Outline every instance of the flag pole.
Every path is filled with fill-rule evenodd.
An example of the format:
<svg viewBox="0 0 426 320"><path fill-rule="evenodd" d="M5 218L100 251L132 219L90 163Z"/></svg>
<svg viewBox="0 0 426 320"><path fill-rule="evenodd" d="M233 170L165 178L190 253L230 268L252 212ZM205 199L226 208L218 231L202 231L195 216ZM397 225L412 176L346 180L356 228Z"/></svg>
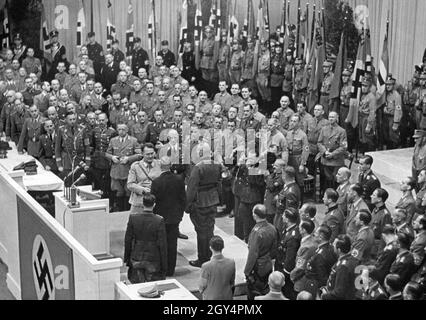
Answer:
<svg viewBox="0 0 426 320"><path fill-rule="evenodd" d="M300 56L299 55L300 45L299 46L300 36L300 25L301 13L300 0L298 0L298 5L297 22L297 31L296 38L295 49L296 57Z"/></svg>
<svg viewBox="0 0 426 320"><path fill-rule="evenodd" d="M153 48L152 48L154 56L153 58L154 60L157 54L157 28L155 6L155 0L152 0L153 21L153 39Z"/></svg>

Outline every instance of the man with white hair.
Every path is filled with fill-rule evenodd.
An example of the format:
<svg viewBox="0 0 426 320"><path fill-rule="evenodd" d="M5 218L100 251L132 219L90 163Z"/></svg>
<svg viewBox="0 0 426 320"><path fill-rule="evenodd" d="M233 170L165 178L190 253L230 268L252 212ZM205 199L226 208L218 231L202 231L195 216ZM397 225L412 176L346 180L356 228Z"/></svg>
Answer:
<svg viewBox="0 0 426 320"><path fill-rule="evenodd" d="M263 296L259 296L255 297L255 300L288 300L282 293L282 291L281 291L284 286L285 282L285 278L283 274L282 273L278 271L273 271L269 276L268 281L269 289L269 293Z"/></svg>

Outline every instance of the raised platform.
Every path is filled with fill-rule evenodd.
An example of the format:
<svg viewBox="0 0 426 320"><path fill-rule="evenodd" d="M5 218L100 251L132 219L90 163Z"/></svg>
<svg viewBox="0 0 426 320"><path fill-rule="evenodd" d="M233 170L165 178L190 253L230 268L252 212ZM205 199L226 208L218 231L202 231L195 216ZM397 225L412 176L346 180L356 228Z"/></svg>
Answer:
<svg viewBox="0 0 426 320"><path fill-rule="evenodd" d="M377 175L382 184L382 187L389 192L389 198L388 202L391 207L394 207L397 203L401 196L400 183L403 179L412 175L411 168L414 149L410 148L408 149L401 149L385 151L366 153L374 158L374 162L372 168L373 172Z"/></svg>
<svg viewBox="0 0 426 320"><path fill-rule="evenodd" d="M189 240L178 240L178 253L176 269L173 278L180 282L187 289L192 292L197 292L200 276L200 269L189 266L189 261L197 259L196 233L188 214L185 214L183 220L180 225L180 231L188 236ZM233 220L227 217L217 218L214 234L220 236L224 239L225 243L224 255L234 259L236 263L236 285L241 287L236 291L236 295L244 294L245 277L243 272L248 252L247 245L243 241L232 235L231 230L233 230ZM128 211L120 213L112 213L108 215L108 227L110 231L110 252L113 256L123 258L124 254L124 237L129 215ZM127 268L123 266L121 276L122 281L127 280Z"/></svg>

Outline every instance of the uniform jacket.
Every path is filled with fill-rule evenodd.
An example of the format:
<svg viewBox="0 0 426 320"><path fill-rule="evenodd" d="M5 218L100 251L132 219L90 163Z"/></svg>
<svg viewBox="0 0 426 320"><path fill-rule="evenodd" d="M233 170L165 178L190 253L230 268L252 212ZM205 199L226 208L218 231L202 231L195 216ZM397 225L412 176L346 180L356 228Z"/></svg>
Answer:
<svg viewBox="0 0 426 320"><path fill-rule="evenodd" d="M339 235L344 233L344 225L345 219L343 214L340 208L336 205L336 206L329 208L328 207L328 211L325 216L323 221L323 225L325 225L329 226L332 231L332 235L330 240L331 244L337 237Z"/></svg>
<svg viewBox="0 0 426 320"><path fill-rule="evenodd" d="M146 270L152 268L152 271L165 275L167 270L167 250L166 231L163 217L149 213L145 213L143 214L134 214L130 215L125 236L125 244L124 261L128 266L131 265L131 261L140 261L146 263Z"/></svg>
<svg viewBox="0 0 426 320"><path fill-rule="evenodd" d="M24 148L26 149L28 154L34 157L37 157L39 152L39 140L41 133L43 124L42 123L43 119L40 116L36 119L26 119L24 123L17 148L19 152L22 152Z"/></svg>
<svg viewBox="0 0 426 320"><path fill-rule="evenodd" d="M60 127L58 133L56 137L55 146L55 156L58 167L62 167L66 170L71 170L73 166L77 166L82 160L86 165L90 166L90 149L90 139L85 133L85 127L81 125L76 126L73 128L74 132L73 134L70 127L66 125Z"/></svg>
<svg viewBox="0 0 426 320"><path fill-rule="evenodd" d="M143 193L142 187L146 188L151 191L152 182L161 175L161 166L159 160L154 160L151 165L153 167L149 168L147 163L143 161L139 161L132 164L128 175L127 184L128 189L132 192L129 203L135 206L143 206Z"/></svg>
<svg viewBox="0 0 426 320"><path fill-rule="evenodd" d="M329 123L327 119L321 118L318 122L318 119L314 118L314 119L308 126L308 130L307 134L310 147L310 154L315 156L318 152L318 142L322 128L328 125Z"/></svg>
<svg viewBox="0 0 426 320"><path fill-rule="evenodd" d="M381 187L381 184L379 180L374 173L371 170L365 175L361 173L359 177L358 183L363 187L363 198L366 202L368 204L372 203L371 202L371 196L372 194L376 189Z"/></svg>
<svg viewBox="0 0 426 320"><path fill-rule="evenodd" d="M48 166L53 170L51 171L55 171L57 170L57 166L55 158L55 136L55 132L52 138L54 139L51 139L49 135L45 134L41 135L39 141L40 144L38 156L37 157L41 163L44 167Z"/></svg>
<svg viewBox="0 0 426 320"><path fill-rule="evenodd" d="M284 229L279 236L279 239L277 255L275 263L275 269L286 273L289 275L296 265L296 261L297 253L299 249L301 240L301 236L297 224L292 226Z"/></svg>
<svg viewBox="0 0 426 320"><path fill-rule="evenodd" d="M390 269L392 264L395 260L398 253L398 244L396 241L390 243L386 245L383 251L379 254L373 269L370 270L369 275L372 279L378 281L382 286L384 280Z"/></svg>
<svg viewBox="0 0 426 320"><path fill-rule="evenodd" d="M304 285L302 286L303 290L306 290L310 292L317 292L318 288L320 288L326 285L330 273L333 266L337 262L337 257L331 244L327 243L319 245L314 255L308 261L303 281Z"/></svg>
<svg viewBox="0 0 426 320"><path fill-rule="evenodd" d="M351 239L353 242L357 235L359 230L355 223L355 219L361 209L367 209L369 212L369 209L367 205L364 201L365 200L360 199L356 204L357 205L351 204L349 207L349 213L347 218L345 222L345 227L346 233Z"/></svg>
<svg viewBox="0 0 426 320"><path fill-rule="evenodd" d="M410 247L410 251L413 255L414 261L416 266L420 266L423 261L425 256L426 238L426 231L424 230L419 233L416 236Z"/></svg>
<svg viewBox="0 0 426 320"><path fill-rule="evenodd" d="M362 263L365 263L371 261L371 255L374 244L374 233L372 229L368 226L362 227L359 231L352 244L352 256L358 260Z"/></svg>
<svg viewBox="0 0 426 320"><path fill-rule="evenodd" d="M134 49L132 53L132 65L133 75L138 76L138 72L140 68L145 68L148 74L149 72L149 67L150 69L149 61L149 57L147 53L144 49L140 48L138 49Z"/></svg>
<svg viewBox="0 0 426 320"><path fill-rule="evenodd" d="M349 254L345 255L340 257L332 269L330 275L328 279L326 288L327 292L321 296L322 300L355 300L355 269L358 264L357 260Z"/></svg>
<svg viewBox="0 0 426 320"><path fill-rule="evenodd" d="M256 224L249 235L248 246L248 255L244 271L246 278L254 272L261 277L268 275L272 270L272 261L275 257L277 246L277 232L275 228L265 220Z"/></svg>
<svg viewBox="0 0 426 320"><path fill-rule="evenodd" d="M112 156L116 156L120 158L125 157L129 157L129 161L126 165L120 164L115 164L112 162L110 175L112 179L123 180L127 180L129 173L130 167L132 163L141 159L142 158L140 145L134 137L127 136L123 143L120 142L120 137L116 137L111 140L108 147L107 151L105 155L107 159L112 160Z"/></svg>
<svg viewBox="0 0 426 320"><path fill-rule="evenodd" d="M14 141L16 145L18 145L21 134L26 118L28 118L24 111L21 113L15 112L17 111L12 111L9 118L9 123L6 123L6 136L9 136L8 133L8 128L10 128L10 138L11 136L12 141Z"/></svg>
<svg viewBox="0 0 426 320"><path fill-rule="evenodd" d="M221 166L216 164L206 164L201 162L193 167L188 183L186 195L187 199L187 207L194 205L198 208L207 208L216 206L220 203L219 198L219 186L221 182Z"/></svg>
<svg viewBox="0 0 426 320"><path fill-rule="evenodd" d="M116 93L120 93L122 99L123 98L130 98L130 95L132 91L132 87L128 84L124 82L115 82L111 87L111 92L112 94Z"/></svg>
<svg viewBox="0 0 426 320"><path fill-rule="evenodd" d="M412 227L412 226L407 223L403 223L402 225L396 227L395 233L403 233L407 235L410 241L410 245L414 238L415 238L414 231Z"/></svg>
<svg viewBox="0 0 426 320"><path fill-rule="evenodd" d="M284 186L283 190L279 193L278 198L278 211L279 213L284 211L284 210L289 208L293 208L297 210L300 208L301 202L301 191L299 185L295 182L289 184Z"/></svg>
<svg viewBox="0 0 426 320"><path fill-rule="evenodd" d="M318 243L313 235L309 235L301 239L300 247L297 252L295 268L291 272L290 277L294 284L295 291L299 292L300 286L301 284L299 280L303 277L306 269L307 263L311 257L315 254L315 252L318 247Z"/></svg>
<svg viewBox="0 0 426 320"><path fill-rule="evenodd" d="M185 185L183 178L169 171L163 173L153 181L151 188L151 192L156 198L156 205L153 212L163 217L166 224L178 224L182 219L185 207L186 200Z"/></svg>
<svg viewBox="0 0 426 320"><path fill-rule="evenodd" d="M322 128L318 140L318 146L319 152L323 155L321 159L321 163L326 166L339 167L346 165L344 161L348 146L347 141L346 131L338 125L334 126L329 125ZM326 150L331 153L331 159L327 159L325 155Z"/></svg>
<svg viewBox="0 0 426 320"><path fill-rule="evenodd" d="M390 273L394 273L399 275L401 279L403 285L407 284L413 274L414 274L415 270L415 266L414 259L412 253L408 251L403 251L405 252L400 252L396 257L395 261L392 264L390 269Z"/></svg>
<svg viewBox="0 0 426 320"><path fill-rule="evenodd" d="M234 181L234 195L240 197L241 202L248 203L259 203L263 200L264 192L264 177L260 175L249 175L249 169L245 165L239 167Z"/></svg>
<svg viewBox="0 0 426 320"><path fill-rule="evenodd" d="M157 142L167 143L167 139L168 125L165 121L161 123L150 123L147 128L146 138L145 142L150 142L156 146Z"/></svg>
<svg viewBox="0 0 426 320"><path fill-rule="evenodd" d="M289 157L295 158L298 165L306 165L309 155L310 151L307 136L301 129L298 129L293 131L288 131L286 138L288 146L289 153Z"/></svg>
<svg viewBox="0 0 426 320"><path fill-rule="evenodd" d="M147 130L149 123L148 121L147 121L143 124L139 122L134 125L130 128L130 133L133 137L137 138L138 143L143 144L146 142Z"/></svg>
<svg viewBox="0 0 426 320"><path fill-rule="evenodd" d="M111 139L117 136L117 132L113 128L109 127L102 128L98 126L93 129L90 137L92 150L92 154L91 158L93 167L99 169L110 169L111 161L106 157L106 153L108 149Z"/></svg>
<svg viewBox="0 0 426 320"><path fill-rule="evenodd" d="M266 190L264 198L264 203L266 207L267 213L269 215L275 216L277 208L276 196L280 193L284 186L284 183L282 179L282 174L273 173L266 177Z"/></svg>
<svg viewBox="0 0 426 320"><path fill-rule="evenodd" d="M388 224L388 225L392 225L392 221L390 211L386 208L385 204L383 207L377 208L377 207L373 209L372 214L372 219L371 224L374 234L375 239L379 239L378 240L382 239L382 231L384 226Z"/></svg>
<svg viewBox="0 0 426 320"><path fill-rule="evenodd" d="M162 57L164 62L164 65L168 67L169 69L172 65L176 65L176 59L174 53L169 50L165 52L161 50L158 53L158 55Z"/></svg>
<svg viewBox="0 0 426 320"><path fill-rule="evenodd" d="M277 87L281 88L284 78L284 73L285 63L284 58L282 54L278 55L277 54L273 54L271 60L271 82L270 86L273 87Z"/></svg>
<svg viewBox="0 0 426 320"><path fill-rule="evenodd" d="M111 50L111 54L113 55L114 59L114 63L118 64L118 66L120 62L124 60L125 60L125 56L123 52L122 51L118 49L119 50Z"/></svg>
<svg viewBox="0 0 426 320"><path fill-rule="evenodd" d="M31 89L25 89L25 90L21 92L23 97L23 101L25 105L31 106L34 102L34 97L40 94L42 92L33 88Z"/></svg>
<svg viewBox="0 0 426 320"><path fill-rule="evenodd" d="M294 115L294 111L288 107L284 109L281 108L281 107L276 110L278 111L280 115L279 122L281 125L286 131L287 129L288 131L290 118Z"/></svg>

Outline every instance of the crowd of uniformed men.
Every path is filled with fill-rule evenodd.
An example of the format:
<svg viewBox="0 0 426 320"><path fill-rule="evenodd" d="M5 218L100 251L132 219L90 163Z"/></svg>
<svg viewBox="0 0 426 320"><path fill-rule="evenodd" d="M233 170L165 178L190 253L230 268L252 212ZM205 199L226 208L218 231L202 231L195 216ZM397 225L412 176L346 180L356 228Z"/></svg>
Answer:
<svg viewBox="0 0 426 320"><path fill-rule="evenodd" d="M46 62L48 70L43 73L41 61L34 57L34 49L26 46L20 35L15 35L13 47L6 50L0 60L0 134L8 140L15 142L20 153L26 152L40 161L44 167L62 178L67 178L78 167L82 168L96 189L101 190L104 198L110 198L113 211L143 208L143 196L151 191L151 185L165 170L181 176L187 184L187 196L174 219L166 230L175 240L168 244L169 257L175 260L178 226L184 210L189 213L197 231L198 259L190 264L199 267L210 259L209 242L212 236L217 205L222 204L225 213L235 218L235 235L249 244L249 254L245 270L250 298L267 293L269 275L273 269L284 273L283 294L293 300L299 292L325 299L352 299L356 296L371 299L400 296L405 285L408 292L403 295L412 297L422 290L419 286L424 272L426 235L425 200L426 181L423 132L416 131L417 142L413 176L400 184L403 195L397 209L392 213L386 208L387 193L371 170L373 159L368 156L360 156L361 174L356 184L350 184L351 172L344 163L353 153L412 145L413 129L426 129L426 65L416 68L413 78L405 88L389 76L383 96L377 96L372 75L363 79L361 101L355 129L350 118L351 64L343 71L340 103L336 105L329 98L334 66L329 60L323 64L324 78L319 100L312 110L307 109L308 95L305 67L300 59L293 60L293 50L285 52L272 35L269 43L260 43L260 54L255 56L255 42L249 38L244 46L236 39L229 45L224 32L218 56L214 57L214 31L207 26L200 50L201 60L197 67L191 43L185 43L181 68L165 40L153 62L141 45L141 39L136 37L131 59L126 59L116 40L109 51L104 51L93 32L88 34L88 40L73 61L67 61L65 47L58 42L58 31L51 31L52 55ZM320 173L320 190L328 212L320 226L316 218L316 206L303 200L309 177L315 177L318 169ZM255 135L253 152L246 152L251 140L245 132L267 130L267 170L259 170L259 135ZM370 284L358 289L355 268L360 265L368 266ZM184 161L183 151L185 143L195 150L198 161L191 156ZM160 275L173 275L175 262L161 269ZM231 140L231 148L225 153L216 143ZM216 147L205 153L206 142ZM411 194L420 187L416 200ZM130 265L130 254L127 250L126 262ZM208 164L213 154L216 164ZM368 278L365 271L358 274Z"/></svg>

